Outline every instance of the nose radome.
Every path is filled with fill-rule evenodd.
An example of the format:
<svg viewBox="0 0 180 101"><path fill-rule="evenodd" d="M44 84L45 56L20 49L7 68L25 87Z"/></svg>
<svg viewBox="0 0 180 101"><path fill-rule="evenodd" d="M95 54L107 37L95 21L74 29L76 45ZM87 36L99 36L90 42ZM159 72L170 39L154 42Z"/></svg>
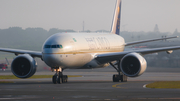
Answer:
<svg viewBox="0 0 180 101"><path fill-rule="evenodd" d="M54 67L59 65L56 63L58 63L57 59L58 60L56 56L57 55L51 54L44 54L44 61L48 66L53 67Z"/></svg>

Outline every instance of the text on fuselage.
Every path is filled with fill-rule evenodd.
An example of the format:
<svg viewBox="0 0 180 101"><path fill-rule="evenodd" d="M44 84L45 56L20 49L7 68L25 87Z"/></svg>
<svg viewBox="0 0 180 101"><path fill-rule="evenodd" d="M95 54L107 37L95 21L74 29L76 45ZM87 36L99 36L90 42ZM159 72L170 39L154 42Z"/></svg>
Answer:
<svg viewBox="0 0 180 101"><path fill-rule="evenodd" d="M87 42L90 50L103 49L110 49L110 44L107 38L103 37L92 37L88 38L85 38L85 39Z"/></svg>

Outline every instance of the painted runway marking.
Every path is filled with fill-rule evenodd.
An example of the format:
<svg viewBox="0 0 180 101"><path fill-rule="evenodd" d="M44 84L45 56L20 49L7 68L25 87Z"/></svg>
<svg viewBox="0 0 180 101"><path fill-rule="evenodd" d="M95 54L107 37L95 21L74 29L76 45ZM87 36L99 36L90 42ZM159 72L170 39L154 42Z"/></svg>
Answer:
<svg viewBox="0 0 180 101"><path fill-rule="evenodd" d="M142 88L147 88L146 85L148 84L146 84L142 86L144 87Z"/></svg>
<svg viewBox="0 0 180 101"><path fill-rule="evenodd" d="M118 84L112 85L113 88L124 88L126 87L121 87L119 86L127 83L120 83Z"/></svg>

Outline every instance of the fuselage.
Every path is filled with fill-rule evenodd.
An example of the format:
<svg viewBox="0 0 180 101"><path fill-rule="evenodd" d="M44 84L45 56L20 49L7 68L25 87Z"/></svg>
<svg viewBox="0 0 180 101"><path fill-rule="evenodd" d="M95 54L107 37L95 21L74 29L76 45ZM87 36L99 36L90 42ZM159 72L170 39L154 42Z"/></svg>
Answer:
<svg viewBox="0 0 180 101"><path fill-rule="evenodd" d="M43 57L42 57L45 63L49 66L53 68L61 67L62 68L95 68L107 66L107 64L98 64L94 59L97 54L107 53L114 52L120 52L124 51L124 43L125 45L124 39L120 36L115 34L107 33L57 33L48 38L45 42L42 49L43 51Z"/></svg>

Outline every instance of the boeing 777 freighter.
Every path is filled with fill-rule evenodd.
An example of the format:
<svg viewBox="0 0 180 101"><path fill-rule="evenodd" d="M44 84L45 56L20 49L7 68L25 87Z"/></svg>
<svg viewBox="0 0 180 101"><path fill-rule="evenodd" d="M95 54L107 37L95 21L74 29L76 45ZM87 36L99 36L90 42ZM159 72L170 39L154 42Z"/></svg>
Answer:
<svg viewBox="0 0 180 101"><path fill-rule="evenodd" d="M158 39L154 39L135 42L127 43L126 44L123 37L119 36L120 28L121 3L121 0L117 0L115 10L111 31L111 33L58 33L51 36L45 41L42 47L42 52L14 49L0 48L0 51L8 52L13 53L17 56L12 62L11 66L11 70L14 75L20 78L28 78L32 76L36 71L37 64L34 58L37 57L42 59L47 65L51 67L52 70L56 71L55 75L52 77L52 81L54 84L59 83L59 84L67 82L68 77L62 73L64 69L83 69L100 68L105 67L111 65L117 70L118 74L113 75L113 82L120 82L118 81L126 82L128 77L136 77L141 75L146 70L147 66L146 61L143 56L147 54L165 51L168 53L172 53L172 50L180 49L180 46L166 47L147 49L127 51L124 51L125 46L127 46L147 42L168 39L175 38L177 37L170 37Z"/></svg>

